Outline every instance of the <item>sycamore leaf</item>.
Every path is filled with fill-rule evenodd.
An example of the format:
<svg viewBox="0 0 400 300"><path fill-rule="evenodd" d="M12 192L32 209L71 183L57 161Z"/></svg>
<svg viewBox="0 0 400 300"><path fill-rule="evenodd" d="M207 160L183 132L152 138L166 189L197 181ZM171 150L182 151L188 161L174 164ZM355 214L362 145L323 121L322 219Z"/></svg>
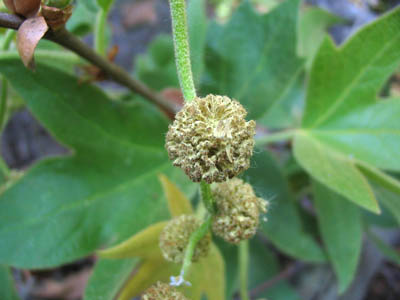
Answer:
<svg viewBox="0 0 400 300"><path fill-rule="evenodd" d="M277 164L268 152L257 148L253 157L253 163L256 167L248 169L244 174L244 180L250 182L258 195L269 201L269 207L264 221L262 216L260 222L260 229L272 243L282 251L289 255L305 261L316 262L323 262L325 259L325 254L314 239L311 233L306 230L297 206L289 189L288 183ZM286 220L283 227L282 220Z"/></svg>
<svg viewBox="0 0 400 300"><path fill-rule="evenodd" d="M400 34L398 30L400 23L400 9L396 9L364 27L338 49L330 38L325 39L316 56L311 70L304 116L301 130L299 130L294 142L294 151L299 164L309 172L314 179L323 183L333 190L359 205L372 211L379 212L376 197L371 186L359 166L369 164L372 168L396 171L400 170L400 128L398 117L400 110L400 99L383 100L376 97L388 78L400 65Z"/></svg>
<svg viewBox="0 0 400 300"><path fill-rule="evenodd" d="M276 122L273 110L284 102L295 84L304 66L303 60L296 56L296 45L297 35L296 28L298 16L299 0L287 0L268 13L261 15L255 12L249 1L245 1L238 7L229 21L224 26L214 22L209 26L205 56L206 62L206 70L204 74L200 90L204 94L210 93L224 95L238 100L245 106L249 113L249 119L255 119L259 124L268 125Z"/></svg>
<svg viewBox="0 0 400 300"><path fill-rule="evenodd" d="M347 159L342 153L333 151L332 149L319 142L320 141L309 134L303 133L298 133L295 138L295 144L294 155L303 167L318 181L328 186L333 190L340 194L348 198L357 204L365 208L375 212L379 212L379 208L375 196L371 187L365 177L352 160Z"/></svg>
<svg viewBox="0 0 400 300"><path fill-rule="evenodd" d="M14 282L12 275L8 266L0 265L0 299L5 300L19 300L20 298L17 294Z"/></svg>
<svg viewBox="0 0 400 300"><path fill-rule="evenodd" d="M168 120L154 107L143 102L127 104L112 101L96 87L86 84L79 84L77 78L47 66L38 65L36 72L30 72L15 58L0 58L0 72L6 76L12 86L24 99L31 112L50 132L57 140L71 149L71 155L48 159L37 163L17 182L0 196L0 240L8 240L0 249L0 262L25 268L43 268L62 264L90 254L101 247L118 243L126 239L150 225L169 217L166 202L157 176L161 171L181 184L189 194L194 186L179 169L172 166L164 148L164 136L168 126Z"/></svg>
<svg viewBox="0 0 400 300"><path fill-rule="evenodd" d="M374 168L367 164L359 165L372 187L377 198L382 204L395 218L398 224L400 224L400 183L397 179L386 174L375 168Z"/></svg>
<svg viewBox="0 0 400 300"><path fill-rule="evenodd" d="M298 30L298 38L297 51L300 57L306 57L306 67L310 68L315 55L317 52L319 47L323 41L329 27L333 25L345 21L337 16L327 11L315 6L310 6L312 7L307 7L300 12Z"/></svg>
<svg viewBox="0 0 400 300"><path fill-rule="evenodd" d="M185 214L193 214L193 210L189 200L187 198L181 191L178 187L169 180L167 176L160 174L159 179L162 184L165 196L168 202L168 206L170 213L172 217L176 217Z"/></svg>
<svg viewBox="0 0 400 300"><path fill-rule="evenodd" d="M171 276L179 275L181 264L170 263L164 259L159 246L159 237L162 230L167 222L161 222L152 225L140 232L136 234L129 239L114 247L104 250L98 252L102 258L117 258L138 257L142 258L141 263L134 275L124 286L119 295L119 300L128 300L133 297L137 296L153 284L159 281L169 282ZM202 259L198 262L192 264L188 274L185 274L185 279L193 284L191 287L183 288L185 295L194 300L200 300L203 294L207 295L209 300L219 300L225 298L225 277L224 262L218 249L212 243L208 256ZM167 176L160 174L159 178L163 185L164 192L169 203L170 212L173 217L182 213L194 213L189 201L176 185L169 180ZM214 283L211 285L207 282L210 280Z"/></svg>
<svg viewBox="0 0 400 300"><path fill-rule="evenodd" d="M121 259L117 260L113 259L99 259L96 263L91 276L86 287L84 295L84 300L114 300L119 291L131 274L138 263L138 259Z"/></svg>
<svg viewBox="0 0 400 300"><path fill-rule="evenodd" d="M178 290L181 290L190 300L201 300L203 294L206 295L208 300L218 300L225 299L225 278L224 263L221 254L214 244L210 247L210 252L206 258L202 258L199 262L193 263L189 272L184 278L193 284L189 287L179 287ZM178 274L182 265L168 262L160 254L160 257L149 260L144 260L132 278L126 283L119 296L118 300L128 300L139 295L149 287L158 281L169 282L171 276Z"/></svg>
<svg viewBox="0 0 400 300"><path fill-rule="evenodd" d="M338 194L330 190L321 184L314 182L313 186L315 195L314 202L319 224L319 228L330 260L337 276L339 285L339 293L343 293L348 288L355 276L361 252L362 244L362 224L360 210L359 208Z"/></svg>

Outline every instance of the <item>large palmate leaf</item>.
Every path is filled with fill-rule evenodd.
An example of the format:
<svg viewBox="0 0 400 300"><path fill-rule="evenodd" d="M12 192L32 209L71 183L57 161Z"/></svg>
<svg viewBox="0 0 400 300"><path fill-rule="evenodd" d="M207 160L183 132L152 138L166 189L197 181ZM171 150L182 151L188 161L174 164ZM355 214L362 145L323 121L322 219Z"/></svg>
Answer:
<svg viewBox="0 0 400 300"><path fill-rule="evenodd" d="M344 292L352 282L356 272L360 256L362 244L362 226L360 209L355 205L336 193L333 192L321 184L314 182L314 189L315 195L314 202L318 218L319 228L330 260L332 264L338 279L340 293Z"/></svg>
<svg viewBox="0 0 400 300"><path fill-rule="evenodd" d="M116 296L125 282L133 272L135 266L139 260L130 258L130 259L113 260L105 259L99 259L96 263L95 267L87 285L84 296L84 300L114 300Z"/></svg>
<svg viewBox="0 0 400 300"><path fill-rule="evenodd" d="M379 211L373 190L359 167L361 165L367 166L371 172L379 172L378 168L386 170L400 170L400 123L398 119L400 111L400 99L384 100L376 98L384 83L400 64L400 34L398 30L400 23L400 9L397 9L362 29L338 49L329 37L325 39L316 56L310 75L306 105L302 128L295 139L294 150L297 160L315 179L329 186L330 188L354 202L372 211Z"/></svg>
<svg viewBox="0 0 400 300"><path fill-rule="evenodd" d="M16 289L14 285L14 281L11 274L10 269L8 266L0 265L0 299L5 300L18 300L20 299L17 294Z"/></svg>
<svg viewBox="0 0 400 300"><path fill-rule="evenodd" d="M244 180L250 182L259 196L270 201L266 221L261 221L261 229L272 243L281 250L287 254L305 261L320 262L325 260L325 255L310 233L306 231L302 223L301 217L296 204L289 190L288 184L277 164L267 152L258 149L253 157L253 161L254 167L249 169L244 175Z"/></svg>
<svg viewBox="0 0 400 300"><path fill-rule="evenodd" d="M258 120L259 124L270 125L270 119L274 117L273 110L275 106L280 106L295 85L303 67L303 61L296 56L296 29L299 1L295 0L287 0L268 14L260 15L254 11L247 0L236 10L232 17L226 25L220 25L215 22L209 26L206 53L206 71L203 77L201 91L203 93L210 93L226 95L238 100L248 109L249 118Z"/></svg>
<svg viewBox="0 0 400 300"><path fill-rule="evenodd" d="M25 100L27 105L36 118L46 127L57 140L70 148L72 154L66 157L48 159L38 163L20 180L0 196L0 240L7 241L0 248L0 262L26 268L38 268L58 265L89 254L98 247L123 240L150 224L167 216L167 210L157 176L158 172L164 172L177 183L184 179L186 190L191 186L179 170L171 166L164 149L164 135L167 129L167 121L154 107L140 103L125 105L113 102L96 87L78 83L78 79L46 66L39 66L35 73L26 71L18 59L1 59L0 64L0 72L4 74L15 89Z"/></svg>
<svg viewBox="0 0 400 300"><path fill-rule="evenodd" d="M329 12L318 7L310 6L312 7L307 7L300 12L298 30L299 35L297 49L299 56L306 58L306 64L307 68L310 68L314 57L317 52L319 47L323 41L326 34L328 28L337 23L345 21L337 16L332 14Z"/></svg>

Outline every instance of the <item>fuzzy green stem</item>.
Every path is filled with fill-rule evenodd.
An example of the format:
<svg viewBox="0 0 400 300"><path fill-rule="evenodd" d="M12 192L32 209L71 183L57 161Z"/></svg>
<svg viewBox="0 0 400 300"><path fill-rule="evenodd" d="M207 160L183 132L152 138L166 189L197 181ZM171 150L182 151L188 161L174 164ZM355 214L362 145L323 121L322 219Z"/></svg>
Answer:
<svg viewBox="0 0 400 300"><path fill-rule="evenodd" d="M211 215L208 215L203 223L197 230L193 232L189 240L189 242L185 251L185 254L183 263L181 271L181 275L187 274L192 262L192 260L197 243L207 234L209 230L211 225L212 217Z"/></svg>
<svg viewBox="0 0 400 300"><path fill-rule="evenodd" d="M248 240L244 240L246 241L242 241L239 245L239 268L240 288L240 292L241 300L249 300L248 289L248 273L249 253L249 249Z"/></svg>
<svg viewBox="0 0 400 300"><path fill-rule="evenodd" d="M211 186L205 182L203 181L201 181L200 185L201 193L201 197L205 207L206 207L207 211L212 215L214 215L216 212L215 202L211 191Z"/></svg>
<svg viewBox="0 0 400 300"><path fill-rule="evenodd" d="M287 140L293 138L296 133L296 131L294 130L287 130L289 131L284 131L267 135L256 140L256 145L258 145L259 146L268 144L282 141Z"/></svg>
<svg viewBox="0 0 400 300"><path fill-rule="evenodd" d="M194 99L196 95L191 67L189 46L188 37L186 11L186 7L185 0L170 0L170 5L172 24L173 35L174 39L175 57L178 75L181 87L185 101L190 101Z"/></svg>
<svg viewBox="0 0 400 300"><path fill-rule="evenodd" d="M106 25L107 21L108 11L105 10L101 8L98 13L96 18L95 33L95 49L98 54L102 56L106 56L106 38L105 33Z"/></svg>

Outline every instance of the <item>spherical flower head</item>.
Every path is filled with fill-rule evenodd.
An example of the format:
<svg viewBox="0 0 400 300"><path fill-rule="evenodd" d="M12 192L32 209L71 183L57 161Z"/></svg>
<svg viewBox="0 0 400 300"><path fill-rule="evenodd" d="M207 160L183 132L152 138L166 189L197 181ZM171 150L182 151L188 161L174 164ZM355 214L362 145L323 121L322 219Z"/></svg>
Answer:
<svg viewBox="0 0 400 300"><path fill-rule="evenodd" d="M258 197L257 198L251 185L242 181L241 179L235 178L226 182L217 184L213 189L212 193L216 203L217 209L217 213L213 220L212 227L214 233L228 242L236 244L243 240L251 238L256 232L259 222L259 216L261 212L265 214L268 202Z"/></svg>
<svg viewBox="0 0 400 300"><path fill-rule="evenodd" d="M171 220L164 228L160 235L160 243L159 241L160 248L165 259L172 262L179 263L183 262L186 248L188 244L191 234L200 227L200 223L194 215L182 215ZM194 262L198 260L201 257L207 256L209 250L211 238L210 234L207 234L197 243L192 260Z"/></svg>
<svg viewBox="0 0 400 300"><path fill-rule="evenodd" d="M159 282L156 283L156 284L147 289L140 299L145 300L187 300L187 299L183 294L179 292L173 287L165 283Z"/></svg>
<svg viewBox="0 0 400 300"><path fill-rule="evenodd" d="M255 121L246 121L245 117L247 113L243 106L237 100L232 100L225 96L208 95L204 98L196 98L192 101L185 104L181 111L176 114L175 121L169 127L166 139L166 148L170 158L175 166L181 167L193 182L205 181L209 183L216 182L222 182L234 177L249 167L254 145Z"/></svg>

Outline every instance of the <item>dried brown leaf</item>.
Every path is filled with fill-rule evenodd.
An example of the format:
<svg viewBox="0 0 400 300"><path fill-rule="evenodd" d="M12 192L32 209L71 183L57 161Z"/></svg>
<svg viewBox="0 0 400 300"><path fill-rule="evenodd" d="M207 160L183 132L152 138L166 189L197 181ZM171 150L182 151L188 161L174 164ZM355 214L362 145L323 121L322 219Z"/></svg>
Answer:
<svg viewBox="0 0 400 300"><path fill-rule="evenodd" d="M20 57L26 67L33 70L34 68L34 52L38 43L47 31L48 30L48 26L43 16L37 16L39 17L30 18L23 22L18 31L17 36L17 46Z"/></svg>
<svg viewBox="0 0 400 300"><path fill-rule="evenodd" d="M4 3L9 10L14 13L22 15L26 17L32 17L36 15L40 7L41 0L3 0Z"/></svg>

